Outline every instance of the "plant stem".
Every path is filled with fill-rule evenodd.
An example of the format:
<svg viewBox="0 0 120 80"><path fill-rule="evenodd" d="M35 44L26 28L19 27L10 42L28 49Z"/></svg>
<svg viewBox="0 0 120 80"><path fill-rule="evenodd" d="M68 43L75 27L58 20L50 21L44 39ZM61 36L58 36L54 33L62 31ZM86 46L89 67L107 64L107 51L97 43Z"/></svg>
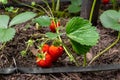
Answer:
<svg viewBox="0 0 120 80"><path fill-rule="evenodd" d="M117 39L109 46L99 53L90 61L89 66L92 62L93 64L93 60L94 61L104 53L114 46L116 43L117 45L117 43L120 39L120 33L119 31Z"/></svg>
<svg viewBox="0 0 120 80"><path fill-rule="evenodd" d="M69 52L68 51L65 45L63 45L63 47L67 55L69 56L71 62L72 60L74 62L76 66L80 66L79 65L71 53ZM58 37L61 43L63 43L61 38L60 35L59 35L58 36ZM55 31L59 34L59 33L58 29Z"/></svg>
<svg viewBox="0 0 120 80"><path fill-rule="evenodd" d="M92 20L92 18L95 6L96 2L96 0L94 0L92 6L90 14L89 21L90 23Z"/></svg>
<svg viewBox="0 0 120 80"><path fill-rule="evenodd" d="M48 4L47 0L42 0L46 5L50 12L52 17L54 17L54 16L49 4Z"/></svg>
<svg viewBox="0 0 120 80"><path fill-rule="evenodd" d="M116 0L112 0L113 9L116 10L117 6L117 1Z"/></svg>
<svg viewBox="0 0 120 80"><path fill-rule="evenodd" d="M54 13L55 7L55 0L52 0L52 9Z"/></svg>
<svg viewBox="0 0 120 80"><path fill-rule="evenodd" d="M6 43L6 41L0 48L0 50L5 47Z"/></svg>
<svg viewBox="0 0 120 80"><path fill-rule="evenodd" d="M42 11L34 7L24 3L19 2L18 0L14 0L15 2L23 5L36 10L41 12Z"/></svg>
<svg viewBox="0 0 120 80"><path fill-rule="evenodd" d="M83 67L87 66L86 65L87 60L86 55L86 54L83 55L84 57Z"/></svg>
<svg viewBox="0 0 120 80"><path fill-rule="evenodd" d="M30 45L30 44L28 44L25 50L26 53L28 49Z"/></svg>
<svg viewBox="0 0 120 80"><path fill-rule="evenodd" d="M56 8L56 12L59 11L60 5L60 0L57 0Z"/></svg>
<svg viewBox="0 0 120 80"><path fill-rule="evenodd" d="M51 17L51 16L47 10L42 6L38 4L36 5L39 6L42 10L43 8L43 10L47 15Z"/></svg>

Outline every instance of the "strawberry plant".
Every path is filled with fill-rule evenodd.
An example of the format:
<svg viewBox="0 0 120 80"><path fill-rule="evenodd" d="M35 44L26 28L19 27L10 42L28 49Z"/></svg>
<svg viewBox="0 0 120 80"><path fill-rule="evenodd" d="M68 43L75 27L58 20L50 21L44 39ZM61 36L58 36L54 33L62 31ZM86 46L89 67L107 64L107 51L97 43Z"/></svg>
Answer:
<svg viewBox="0 0 120 80"><path fill-rule="evenodd" d="M24 12L20 14L19 14L16 16L11 20L10 21L10 17L7 15L0 15L0 33L1 31L0 36L0 43L6 43L8 41L12 40L14 38L16 30L15 29L13 26L27 21L31 19L36 16L36 14L32 12Z"/></svg>
<svg viewBox="0 0 120 80"><path fill-rule="evenodd" d="M50 31L51 32L47 32L44 34L39 34L42 35L42 39L39 39L40 43L41 42L39 46L37 46L39 50L38 49L37 53L34 53L34 51L32 51L35 56L40 53L44 53L46 52L43 52L42 48L44 48L44 43L45 45L48 41L52 41L52 42L49 47L46 48L45 51L47 48L47 53L50 54L53 59L53 61L56 61L61 55L62 57L63 51L64 49L65 51L68 56L70 60L70 61L74 62L77 66L79 65L75 58L72 54L71 51L70 53L67 47L63 41L61 37L62 35L62 33L60 33L60 29L62 28L62 25L61 25L59 20L54 17L52 10L48 4L44 1L46 4L50 12L50 13L44 8L41 6L40 7L45 11L48 16L40 16L34 19L34 21L37 25L38 23L40 27L49 27ZM86 66L86 54L90 49L92 46L96 45L96 42L97 44L99 38L99 34L97 32L95 27L93 26L92 26L91 22L91 18L90 16L90 20L86 20L82 18L78 17L73 17L75 18L70 19L69 23L68 21L65 27L63 28L66 28L66 34L68 38L69 39L73 49L78 55L83 55L84 57L84 61L83 66ZM26 52L26 51L28 48L24 51ZM34 40L35 42L37 41L35 40ZM49 48L49 51L48 49ZM39 60L38 61L39 63Z"/></svg>
<svg viewBox="0 0 120 80"><path fill-rule="evenodd" d="M82 18L78 17L75 17L73 18L67 23L65 27L66 29L66 34L68 38L69 39L73 49L78 55L83 55L84 57L84 61L83 66L87 65L86 64L86 54L90 49L92 46L96 45L96 42L97 44L99 38L99 34L97 33L96 28L92 26L91 21L92 17L91 17L90 18L90 20L86 20ZM54 16L52 12L52 10L47 3L46 3L49 9L50 13L49 15L47 11L45 8L43 8L44 10L48 15L49 16L41 16L37 18L35 18L34 22L38 24L39 24L40 27L49 27L49 28L51 32L47 32L44 36L43 41L42 39L42 44L46 43L47 41L52 40L53 42L52 46L49 47L49 54L53 55L51 56L56 58L54 59L57 60L59 56L60 56L63 54L58 52L62 51L60 52L64 51L62 50L64 49L66 53L69 57L70 61L74 62L78 67L79 64L78 63L72 54L73 53L70 53L67 47L63 42L61 37L62 35L62 33L60 33L60 28L61 30L62 25L60 25L59 20L57 20ZM41 46L39 47L40 51L42 51ZM56 47L54 43L56 43L57 41L57 45ZM90 12L92 13L93 10ZM91 13L91 16L93 15ZM94 3L95 5L95 2ZM94 9L94 6L93 7ZM62 47L59 47L60 46Z"/></svg>
<svg viewBox="0 0 120 80"><path fill-rule="evenodd" d="M84 64L86 64L86 54L90 49L92 46L96 45L96 42L97 44L99 38L99 34L97 33L96 28L92 26L92 25L89 21L79 17L75 17L73 18L67 23L65 27L66 27L66 34L68 38L69 39L74 51L79 55L84 55L85 59L84 57L85 61ZM58 40L58 41L63 47L64 48L61 47L61 51L63 51L63 49L64 49L68 56L69 56L70 60L76 63L77 64L76 60L75 59L72 55L67 49L65 45L62 41L61 37L59 37L63 35L59 32L59 31L62 26L58 27L55 28L56 32L50 31L52 32L48 32L44 35L47 37L51 40L56 41L54 40ZM61 56L62 54L63 53L59 53L60 49L59 49L60 47L50 46L49 49L49 53L54 57L57 59L58 57L56 56ZM46 20L45 17L44 15L44 17L42 16L40 17L35 19L35 23L36 22L40 25L44 27L46 23L42 23L41 21L46 22L51 19L46 16ZM48 27L51 29L50 27L51 25L50 23ZM51 21L55 20L53 19L53 17ZM56 24L55 26L57 26Z"/></svg>

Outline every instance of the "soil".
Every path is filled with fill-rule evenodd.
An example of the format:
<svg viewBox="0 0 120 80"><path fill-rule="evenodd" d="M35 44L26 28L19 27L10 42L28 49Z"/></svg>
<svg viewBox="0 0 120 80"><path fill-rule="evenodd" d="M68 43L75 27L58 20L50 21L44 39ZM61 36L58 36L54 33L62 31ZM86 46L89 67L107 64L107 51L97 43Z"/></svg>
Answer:
<svg viewBox="0 0 120 80"><path fill-rule="evenodd" d="M34 24L30 22L29 22L15 26L16 31L17 31L15 36L13 40L12 40L6 44L5 48L0 51L0 68L13 67L38 67L35 62L35 56L31 54L30 50L28 50L27 55L26 57L22 57L20 53L20 52L26 48L26 43L31 37L31 35L40 33L44 34L46 32L50 31L49 28L45 27L45 28L36 29ZM72 73L67 73L49 74L22 74L18 72L18 73L7 75L0 75L0 80L120 80L120 72L119 70L115 70L113 71L108 71L90 72ZM92 47L90 51L88 52L94 56L109 45L113 42L114 42L117 37L117 33L119 32L113 30L104 28L100 23L99 21L98 24L96 27L100 35L100 38L98 43L96 46ZM117 45L116 45L108 51L106 52L101 56L93 63L91 65L109 64L120 64L120 42L118 42ZM69 66L74 65L74 64L70 62L68 58L65 53L62 56L52 67L63 66ZM62 38L72 52L73 52L70 44L65 35L63 35ZM79 60L81 66L83 60L82 56L80 56L75 59ZM62 19L61 22L62 25L66 25L64 24L69 20L67 19ZM34 36L36 37L32 37L32 39L37 39L42 37L40 36ZM29 26L30 27L26 29L27 26ZM40 43L38 43L33 44L36 45ZM64 30L61 31L64 32ZM2 14L4 14L3 12ZM88 61L89 63L89 60Z"/></svg>

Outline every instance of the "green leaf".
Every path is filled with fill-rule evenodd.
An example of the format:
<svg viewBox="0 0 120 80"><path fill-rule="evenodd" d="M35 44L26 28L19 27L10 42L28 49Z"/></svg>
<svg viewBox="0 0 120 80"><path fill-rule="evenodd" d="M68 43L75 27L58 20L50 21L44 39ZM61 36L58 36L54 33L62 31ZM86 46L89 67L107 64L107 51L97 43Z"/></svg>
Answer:
<svg viewBox="0 0 120 80"><path fill-rule="evenodd" d="M0 0L0 2L4 3L2 4L7 4L8 2L8 0Z"/></svg>
<svg viewBox="0 0 120 80"><path fill-rule="evenodd" d="M71 4L75 5L79 5L79 7L82 3L82 0L71 0Z"/></svg>
<svg viewBox="0 0 120 80"><path fill-rule="evenodd" d="M107 28L110 28L115 30L120 31L120 12L118 12L114 10L108 10L104 12L103 12L100 17L100 20L103 26Z"/></svg>
<svg viewBox="0 0 120 80"><path fill-rule="evenodd" d="M97 41L98 43L99 35L95 27L94 28L90 22L89 24L89 21L79 17L75 17L73 18L67 23L66 28L67 38L68 36L70 40L72 45L73 50L78 54L85 54L89 51L92 46L96 45Z"/></svg>
<svg viewBox="0 0 120 80"><path fill-rule="evenodd" d="M10 20L9 16L5 15L0 15L0 28L7 28L8 26L9 18Z"/></svg>
<svg viewBox="0 0 120 80"><path fill-rule="evenodd" d="M69 4L68 9L69 13L76 13L80 11L81 9L81 7L77 5L72 5L74 4L70 5Z"/></svg>
<svg viewBox="0 0 120 80"><path fill-rule="evenodd" d="M91 25L88 21L82 18L78 17L73 17L68 23L67 21L66 28L66 33L68 34L73 32L80 28L84 28L84 26Z"/></svg>
<svg viewBox="0 0 120 80"><path fill-rule="evenodd" d="M92 26L91 23L88 23L90 22L82 18L78 17L75 17L73 18L67 23L66 27L66 31L67 35L70 39L71 40L72 40L82 45L91 46L96 45L97 41L98 43L99 35L95 27Z"/></svg>
<svg viewBox="0 0 120 80"><path fill-rule="evenodd" d="M24 12L20 14L19 14L12 19L9 25L10 26L11 26L25 22L35 17L36 15L36 13L30 12Z"/></svg>
<svg viewBox="0 0 120 80"><path fill-rule="evenodd" d="M12 39L13 39L14 36L16 31L15 30L14 28L8 28L4 29L0 28L0 42L3 42L1 43L9 41Z"/></svg>
<svg viewBox="0 0 120 80"><path fill-rule="evenodd" d="M34 20L34 21L40 25L46 27L47 25L47 28L50 24L50 17L46 16L41 16L37 18Z"/></svg>
<svg viewBox="0 0 120 80"><path fill-rule="evenodd" d="M48 37L50 39L54 39L58 37L58 34L50 32L48 32L46 33L46 37Z"/></svg>
<svg viewBox="0 0 120 80"><path fill-rule="evenodd" d="M90 49L92 46L81 45L81 44L76 42L72 40L71 41L72 47L75 52L80 55L81 53L82 55L87 53Z"/></svg>

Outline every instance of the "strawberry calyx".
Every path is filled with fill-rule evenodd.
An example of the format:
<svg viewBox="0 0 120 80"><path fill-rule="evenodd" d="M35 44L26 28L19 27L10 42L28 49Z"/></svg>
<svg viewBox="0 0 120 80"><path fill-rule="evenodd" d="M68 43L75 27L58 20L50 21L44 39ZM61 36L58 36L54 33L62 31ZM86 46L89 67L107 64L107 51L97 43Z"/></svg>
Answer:
<svg viewBox="0 0 120 80"><path fill-rule="evenodd" d="M45 57L47 53L39 53L35 56L38 58L37 61L41 60L45 60Z"/></svg>
<svg viewBox="0 0 120 80"><path fill-rule="evenodd" d="M53 66L52 65L52 60L53 62L51 55L47 53L43 54L41 54L36 57L36 64L41 67L46 68Z"/></svg>

